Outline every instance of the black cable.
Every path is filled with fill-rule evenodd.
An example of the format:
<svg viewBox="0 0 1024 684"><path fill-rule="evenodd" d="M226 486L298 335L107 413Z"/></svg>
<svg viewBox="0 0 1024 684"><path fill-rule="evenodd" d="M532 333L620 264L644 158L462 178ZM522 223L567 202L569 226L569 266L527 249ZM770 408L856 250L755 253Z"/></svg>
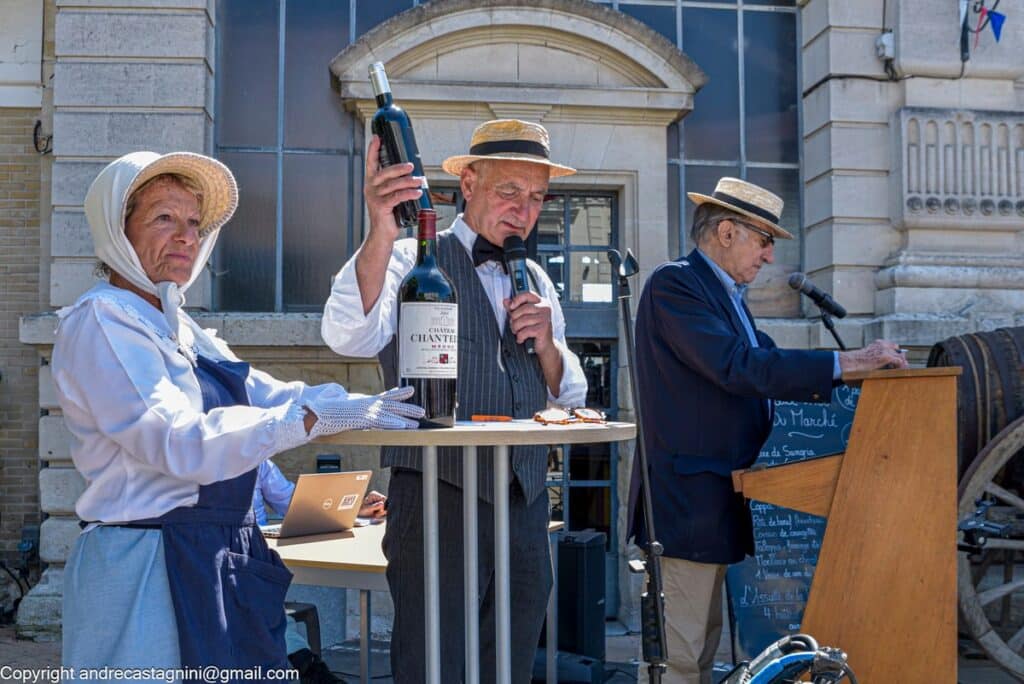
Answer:
<svg viewBox="0 0 1024 684"><path fill-rule="evenodd" d="M901 81L917 77L914 75L906 75L893 78L889 76L877 76L858 74L830 74L822 78L809 88L802 92L802 97L806 97L819 87L824 84L832 80L865 80L885 83Z"/></svg>
<svg viewBox="0 0 1024 684"><path fill-rule="evenodd" d="M984 20L975 30L968 27L968 31L975 34L980 34L988 25L990 21L990 17L989 13L996 10L1001 0L994 0L992 7L987 9L986 16ZM976 14L980 13L980 9L984 6L984 1L974 2L974 13Z"/></svg>
<svg viewBox="0 0 1024 684"><path fill-rule="evenodd" d="M899 76L896 71L892 59L884 60L885 77L860 74L830 74L820 79L802 93L802 97L806 98L820 86L832 80L863 80L886 83L891 82L898 82L919 77L918 75L910 74ZM958 75L954 77L932 76L925 77L937 80L959 80L963 78L965 71L966 61L961 61L961 67ZM882 27L882 34L886 33L886 14L887 0L883 0ZM979 33L988 25L989 19L987 15L985 20L977 30L967 28L971 33ZM1001 0L994 0L994 4L988 11L994 11Z"/></svg>
<svg viewBox="0 0 1024 684"><path fill-rule="evenodd" d="M331 670L332 673L340 675L346 678L353 678L357 680L362 676L359 672L349 672L345 670ZM376 675L370 674L369 680L382 679L388 679L392 678L392 673L388 671ZM384 657L382 653L381 657Z"/></svg>
<svg viewBox="0 0 1024 684"><path fill-rule="evenodd" d="M19 600L25 596L27 588L23 588L20 580L14 574L9 568L5 562L0 561L0 566L14 581L18 588L20 595Z"/></svg>

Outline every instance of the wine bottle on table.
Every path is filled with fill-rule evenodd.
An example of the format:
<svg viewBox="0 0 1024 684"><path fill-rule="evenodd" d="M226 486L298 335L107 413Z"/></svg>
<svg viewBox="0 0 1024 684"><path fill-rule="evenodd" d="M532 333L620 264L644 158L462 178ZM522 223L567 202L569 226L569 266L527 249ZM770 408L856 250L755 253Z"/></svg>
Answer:
<svg viewBox="0 0 1024 684"><path fill-rule="evenodd" d="M457 404L458 319L457 294L453 283L437 263L436 228L436 213L431 209L421 209L418 214L417 242L418 251L415 265L402 282L398 290L399 304L398 329L399 382L402 386L411 385L416 389L411 401L425 408L425 416L420 422L421 427L451 427L455 424Z"/></svg>
<svg viewBox="0 0 1024 684"><path fill-rule="evenodd" d="M383 63L375 62L369 68L370 79L378 106L371 123L371 131L381 138L379 161L382 168L401 163L413 163L412 175L421 179L423 192L419 200L402 202L393 209L394 215L400 228L408 228L416 224L419 210L432 208L429 192L411 122L406 112L395 104Z"/></svg>

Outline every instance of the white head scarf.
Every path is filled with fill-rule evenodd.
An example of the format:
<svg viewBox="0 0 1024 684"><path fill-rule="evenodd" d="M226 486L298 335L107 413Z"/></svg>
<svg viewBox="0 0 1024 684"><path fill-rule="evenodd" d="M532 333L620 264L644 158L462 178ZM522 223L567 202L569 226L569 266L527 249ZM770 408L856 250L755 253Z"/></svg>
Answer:
<svg viewBox="0 0 1024 684"><path fill-rule="evenodd" d="M237 207L238 199L237 184L229 169L216 159L193 153L181 152L161 155L147 150L124 155L104 168L90 186L85 201L85 212L90 226L96 256L140 290L158 297L166 320L176 341L181 346L179 335L179 310L184 304L184 292L196 280L212 254L221 226L229 220ZM145 272L137 253L125 235L125 208L130 195L150 178L167 173L176 173L192 179L202 189L203 197L199 231L200 246L189 280L180 287L172 281L152 282Z"/></svg>

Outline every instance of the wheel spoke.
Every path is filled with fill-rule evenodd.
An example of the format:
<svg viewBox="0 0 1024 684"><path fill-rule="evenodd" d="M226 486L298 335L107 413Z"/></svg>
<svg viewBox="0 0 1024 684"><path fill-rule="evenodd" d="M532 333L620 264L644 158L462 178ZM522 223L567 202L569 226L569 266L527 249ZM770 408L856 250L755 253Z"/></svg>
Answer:
<svg viewBox="0 0 1024 684"><path fill-rule="evenodd" d="M984 488L985 492L1012 506L1024 511L1024 499L993 482L986 483Z"/></svg>
<svg viewBox="0 0 1024 684"><path fill-rule="evenodd" d="M1024 550L1024 540L1007 539L999 538L987 538L985 544L985 549L1003 549Z"/></svg>
<svg viewBox="0 0 1024 684"><path fill-rule="evenodd" d="M1006 597L1015 593L1021 595L1024 582L1012 582L989 589L987 582L1006 581L1004 573L998 567L1002 562L1003 550L1024 551L1024 497L993 482L999 479L1007 465L1024 447L1024 417L1019 417L990 440L964 472L958 490L958 515L961 520L976 513L979 498L995 499L1000 503L989 509L986 518L992 522L1009 524L1009 538L988 537L979 562L972 563L967 553L960 553L958 560L958 601L962 622L983 651L996 663L1024 682L1024 626L1010 614L998 631L992 622L993 612ZM979 583L986 587L986 591L979 594ZM1020 600L1012 596L1011 606Z"/></svg>
<svg viewBox="0 0 1024 684"><path fill-rule="evenodd" d="M978 600L981 605L985 606L1019 589L1024 588L1024 579L1021 579L994 587L978 593Z"/></svg>
<svg viewBox="0 0 1024 684"><path fill-rule="evenodd" d="M1024 644L1024 627L1022 627L1006 642L1008 647L1015 652L1020 652Z"/></svg>

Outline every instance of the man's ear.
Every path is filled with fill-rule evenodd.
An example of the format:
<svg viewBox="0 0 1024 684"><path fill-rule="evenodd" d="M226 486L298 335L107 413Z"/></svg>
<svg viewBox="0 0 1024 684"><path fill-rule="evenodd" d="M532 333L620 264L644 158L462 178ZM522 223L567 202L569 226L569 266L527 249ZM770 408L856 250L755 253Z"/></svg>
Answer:
<svg viewBox="0 0 1024 684"><path fill-rule="evenodd" d="M732 220L724 219L717 224L715 231L716 236L722 247L730 247L735 239L735 232L737 228L736 224Z"/></svg>
<svg viewBox="0 0 1024 684"><path fill-rule="evenodd" d="M464 199L467 201L471 200L478 183L479 175L471 165L467 165L461 172L460 177L460 185Z"/></svg>

